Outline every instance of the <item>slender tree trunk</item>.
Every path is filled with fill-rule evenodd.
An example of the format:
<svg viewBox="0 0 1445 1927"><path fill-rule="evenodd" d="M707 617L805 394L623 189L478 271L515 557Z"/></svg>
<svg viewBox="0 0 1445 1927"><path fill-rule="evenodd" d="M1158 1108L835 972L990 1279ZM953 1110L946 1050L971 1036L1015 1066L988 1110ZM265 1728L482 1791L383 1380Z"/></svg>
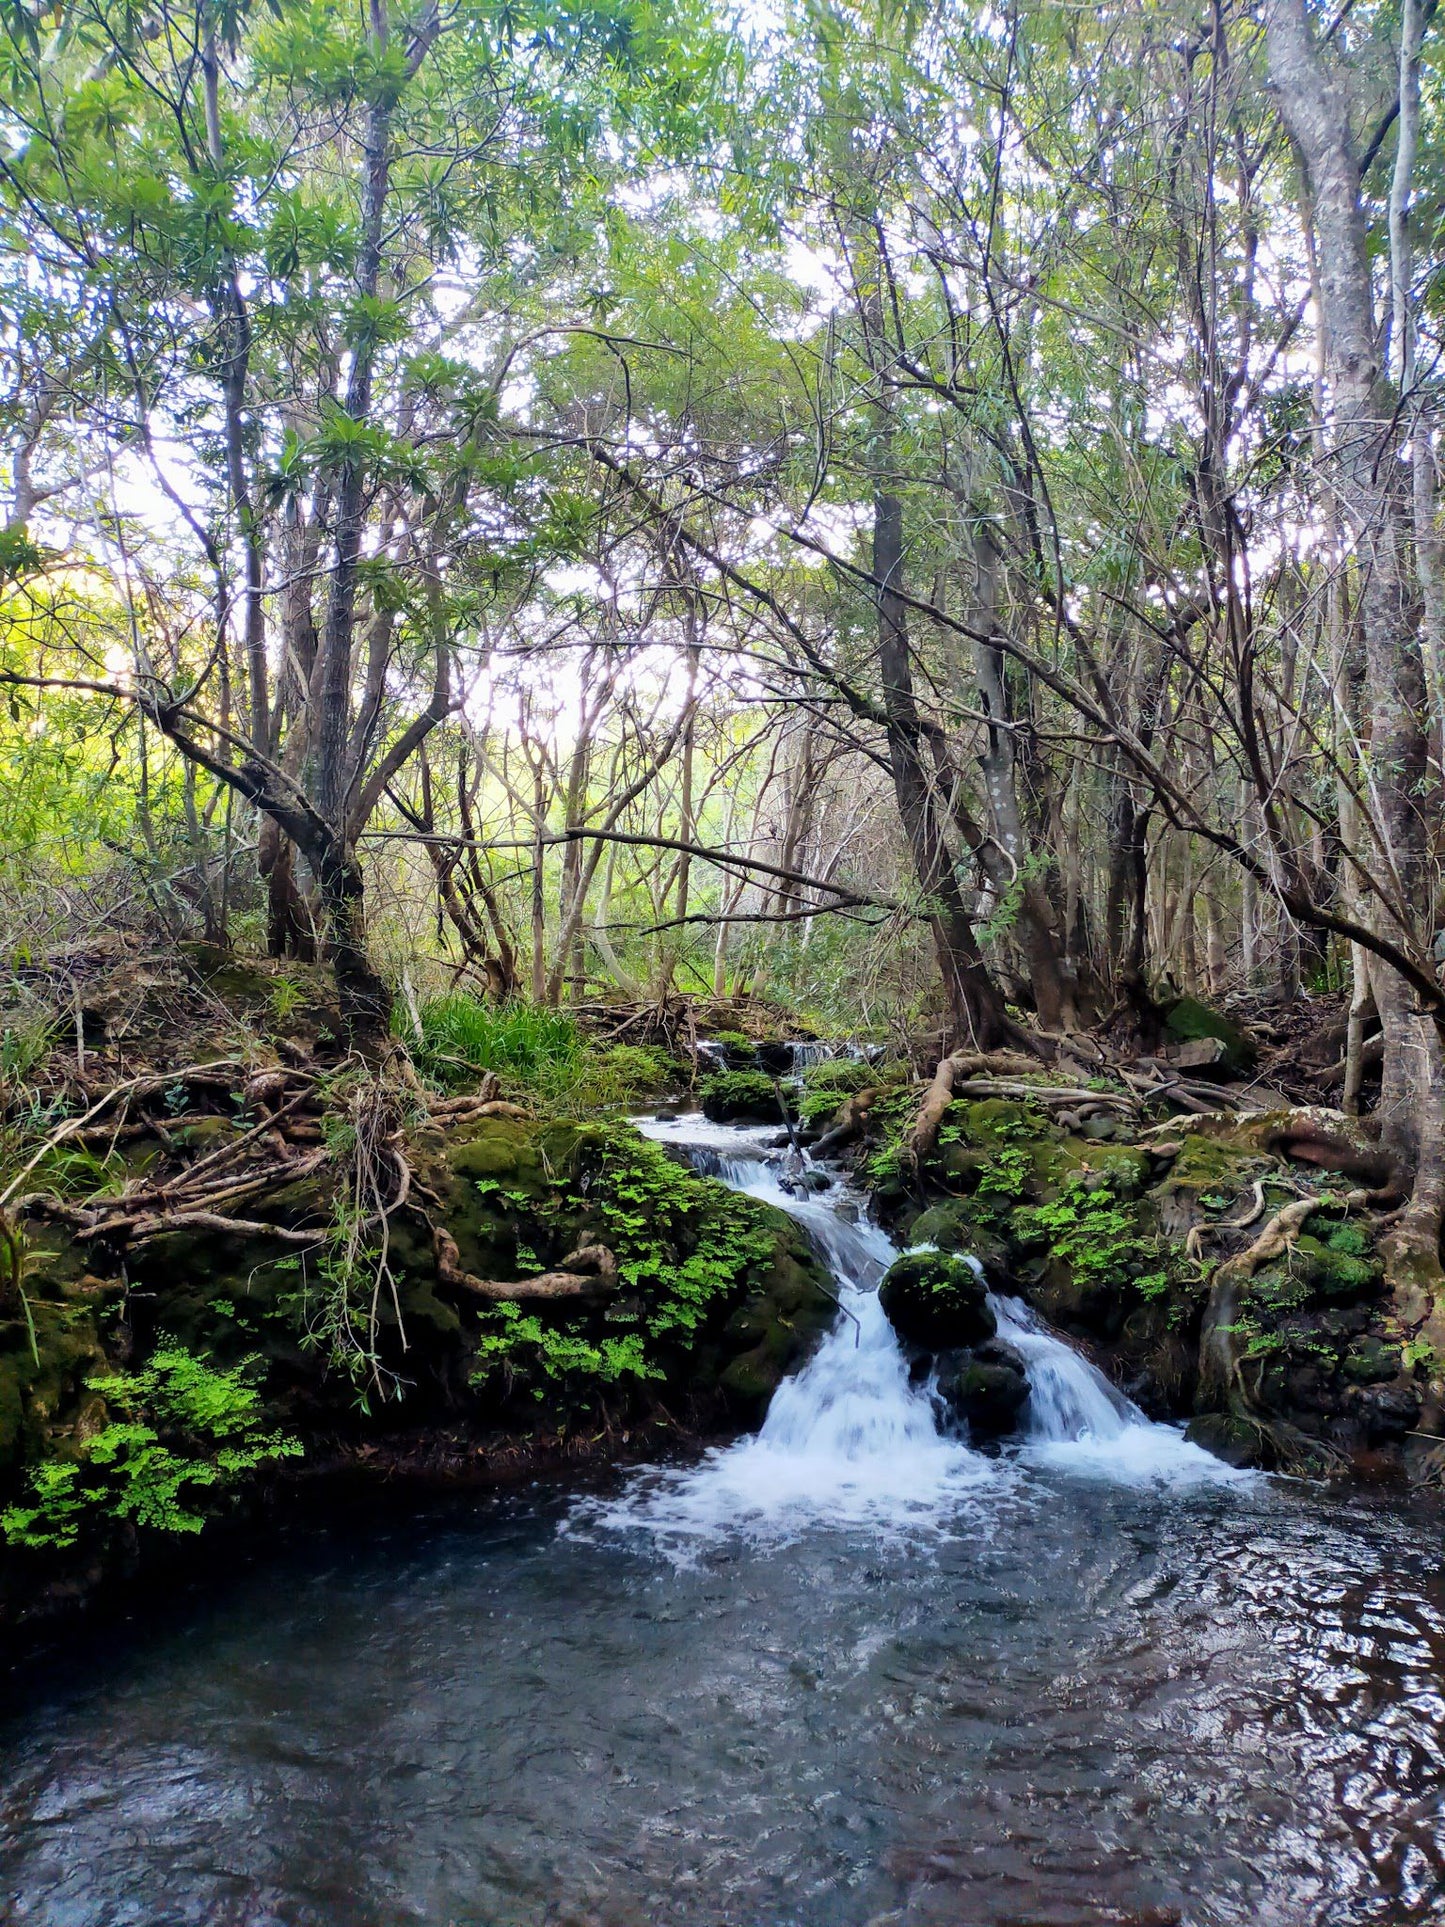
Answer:
<svg viewBox="0 0 1445 1927"><path fill-rule="evenodd" d="M903 542L903 506L897 497L882 491L875 493L872 572L883 586L878 594L879 658L890 765L898 804L919 887L923 893L945 991L953 1045L992 1049L1011 1035L1001 995L981 956L946 840L923 750L923 733L914 690L902 588Z"/></svg>

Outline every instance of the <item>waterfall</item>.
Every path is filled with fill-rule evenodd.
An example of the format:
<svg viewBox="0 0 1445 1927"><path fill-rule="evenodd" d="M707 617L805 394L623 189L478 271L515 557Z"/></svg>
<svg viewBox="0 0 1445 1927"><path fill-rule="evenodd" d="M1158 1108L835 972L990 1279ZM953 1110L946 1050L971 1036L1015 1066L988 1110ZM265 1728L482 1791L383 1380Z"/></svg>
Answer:
<svg viewBox="0 0 1445 1927"><path fill-rule="evenodd" d="M1030 1388L1022 1438L1008 1454L985 1456L942 1428L930 1387L912 1382L907 1361L878 1299L877 1286L899 1249L860 1213L858 1201L838 1180L818 1195L795 1195L783 1185L781 1162L769 1153L777 1128L715 1125L693 1116L639 1125L647 1136L680 1149L696 1169L786 1211L803 1228L833 1274L841 1316L808 1362L776 1390L759 1433L707 1453L695 1467L637 1474L620 1500L586 1507L588 1522L648 1529L676 1552L732 1531L773 1538L814 1523L865 1524L884 1530L941 1529L984 1520L979 1501L1015 1489L1021 1469L1033 1463L1136 1483L1236 1482L1242 1476L1187 1442L1174 1427L1153 1423L1018 1299L990 1295L1000 1337L1023 1356Z"/></svg>

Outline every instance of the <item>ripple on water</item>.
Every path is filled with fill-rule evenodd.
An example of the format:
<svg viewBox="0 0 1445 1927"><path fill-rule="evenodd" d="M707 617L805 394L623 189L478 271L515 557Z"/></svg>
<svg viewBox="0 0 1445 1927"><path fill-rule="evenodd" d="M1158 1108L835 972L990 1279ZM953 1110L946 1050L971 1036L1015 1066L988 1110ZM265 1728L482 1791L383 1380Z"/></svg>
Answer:
<svg viewBox="0 0 1445 1927"><path fill-rule="evenodd" d="M559 1534L559 1511L501 1508L393 1529L379 1540L292 1550L270 1571L91 1662L83 1679L47 1688L0 1731L0 1916L31 1927L285 1923L283 1927L530 1927L546 1920L598 1927L838 1927L1178 1921L1192 1927L1402 1927L1445 1920L1445 1596L1425 1539L1441 1518L1281 1488L1179 1495L1019 1471L946 1535L889 1538L844 1519L765 1542L715 1538L684 1568L636 1540Z"/></svg>

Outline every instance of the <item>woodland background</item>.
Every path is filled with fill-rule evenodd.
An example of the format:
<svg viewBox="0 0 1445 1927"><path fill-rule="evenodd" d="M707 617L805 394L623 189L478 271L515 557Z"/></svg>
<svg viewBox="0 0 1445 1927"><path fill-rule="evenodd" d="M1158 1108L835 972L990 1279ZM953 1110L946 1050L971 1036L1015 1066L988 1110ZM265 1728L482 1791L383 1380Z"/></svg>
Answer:
<svg viewBox="0 0 1445 1927"><path fill-rule="evenodd" d="M582 1008L769 999L820 1030L1032 1049L1090 1029L1125 1050L1154 1048L1169 997L1342 997L1339 1086L1418 1174L1404 1241L1435 1269L1445 1188L1444 996L1437 973L1445 574L1438 517L1440 71L1431 4L822 5L731 18L704 5L171 0L6 6L0 58L1 918L7 967L6 1068L19 1079L92 954L190 940L334 968L346 1031L363 1049L446 994Z"/></svg>

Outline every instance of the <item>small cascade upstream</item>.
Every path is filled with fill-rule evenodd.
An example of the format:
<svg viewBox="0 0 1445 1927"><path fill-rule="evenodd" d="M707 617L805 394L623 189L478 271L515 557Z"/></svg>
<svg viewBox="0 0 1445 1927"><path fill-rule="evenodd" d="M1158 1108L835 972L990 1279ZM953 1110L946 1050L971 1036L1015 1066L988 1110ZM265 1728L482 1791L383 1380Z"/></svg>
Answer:
<svg viewBox="0 0 1445 1927"><path fill-rule="evenodd" d="M1016 1485L1021 1464L1038 1463L1129 1482L1184 1484L1237 1481L1241 1476L1186 1441L1173 1427L1153 1423L1018 1299L990 1294L1000 1336L1025 1360L1031 1390L1021 1437L1006 1455L985 1455L945 1429L929 1387L911 1382L907 1361L878 1299L877 1286L899 1250L881 1229L863 1219L858 1199L840 1182L799 1197L783 1186L781 1162L767 1152L777 1128L716 1125L694 1116L639 1125L646 1135L682 1150L695 1169L784 1210L803 1227L832 1272L841 1315L810 1361L775 1393L759 1433L709 1453L695 1468L638 1474L621 1499L592 1514L608 1526L644 1526L677 1548L728 1530L772 1537L811 1523L865 1523L884 1530L942 1528L972 1515L985 1495L1001 1496Z"/></svg>

